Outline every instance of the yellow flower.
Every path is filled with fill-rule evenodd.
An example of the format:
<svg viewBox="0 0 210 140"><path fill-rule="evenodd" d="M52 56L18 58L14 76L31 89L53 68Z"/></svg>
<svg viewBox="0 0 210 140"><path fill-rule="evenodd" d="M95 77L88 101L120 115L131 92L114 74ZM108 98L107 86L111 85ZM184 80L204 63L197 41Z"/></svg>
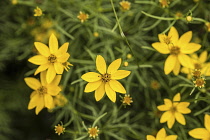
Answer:
<svg viewBox="0 0 210 140"><path fill-rule="evenodd" d="M88 19L89 17L89 15L84 13L80 11L78 17L77 15L78 20L79 18L82 23Z"/></svg>
<svg viewBox="0 0 210 140"><path fill-rule="evenodd" d="M210 32L210 22L206 22L205 25L208 32Z"/></svg>
<svg viewBox="0 0 210 140"><path fill-rule="evenodd" d="M179 38L178 32L177 31L175 27L171 27L167 37L165 34L160 34L158 35L160 42L153 43L152 46L159 52L163 54L170 54L166 60L164 66L164 70L165 74L169 74L172 70L175 75L178 75L180 70L180 64L185 67L187 67L193 69L193 65L189 56L185 54L189 54L193 53L201 48L201 45L194 43L189 43L192 37L192 33L193 32L189 31L184 34Z"/></svg>
<svg viewBox="0 0 210 140"><path fill-rule="evenodd" d="M89 137L91 137L95 139L98 135L99 129L98 131L97 125L96 127L88 128Z"/></svg>
<svg viewBox="0 0 210 140"><path fill-rule="evenodd" d="M168 7L170 3L170 1L168 0L159 0L160 3L163 8Z"/></svg>
<svg viewBox="0 0 210 140"><path fill-rule="evenodd" d="M55 133L57 133L59 135L64 133L65 131L65 129L63 125L57 124L59 125L55 126Z"/></svg>
<svg viewBox="0 0 210 140"><path fill-rule="evenodd" d="M152 89L156 90L160 89L160 85L161 86L159 82L155 80L152 80L150 86Z"/></svg>
<svg viewBox="0 0 210 140"><path fill-rule="evenodd" d="M210 140L210 115L205 114L204 121L205 128L197 128L192 130L188 132L190 136L194 137L193 138L205 140Z"/></svg>
<svg viewBox="0 0 210 140"><path fill-rule="evenodd" d="M34 90L31 95L30 97L30 101L28 107L29 110L35 108L36 106L36 114L37 114L45 107L49 109L51 109L53 105L53 97L51 96L56 96L61 90L59 86L58 85L60 81L61 77L61 75L57 75L52 82L48 84L46 81L46 71L42 72L41 71L40 77L40 81L34 78L30 77L28 77L24 79L26 83L30 88Z"/></svg>
<svg viewBox="0 0 210 140"><path fill-rule="evenodd" d="M126 67L130 64L126 61L124 63L125 68Z"/></svg>
<svg viewBox="0 0 210 140"><path fill-rule="evenodd" d="M120 3L122 10L126 11L130 9L131 5L131 3L127 1L124 0L120 2Z"/></svg>
<svg viewBox="0 0 210 140"><path fill-rule="evenodd" d="M37 6L35 10L34 8L34 16L42 16L42 10L38 7Z"/></svg>
<svg viewBox="0 0 210 140"><path fill-rule="evenodd" d="M118 70L121 64L121 59L118 59L112 62L107 69L106 63L104 59L101 55L97 55L96 60L96 64L97 70L101 73L99 74L95 72L89 72L85 74L82 75L81 78L86 81L89 82L86 86L84 91L87 92L91 92L95 90L95 97L96 101L98 101L104 96L105 92L111 101L114 102L116 101L116 92L122 93L125 94L126 92L126 91L120 82L116 81L118 80L127 77L130 73L130 71L124 70Z"/></svg>
<svg viewBox="0 0 210 140"><path fill-rule="evenodd" d="M127 56L127 59L131 59L132 57L132 55L131 54L127 54L126 58Z"/></svg>
<svg viewBox="0 0 210 140"><path fill-rule="evenodd" d="M163 113L160 120L160 123L164 123L167 122L168 128L170 128L171 129L175 121L175 118L180 124L185 125L186 123L184 116L181 114L188 114L192 111L188 108L187 107L191 104L188 102L180 102L181 96L180 98L180 93L178 93L174 96L173 101L172 101L168 99L164 99L164 105L161 105L157 107L160 111L167 111Z"/></svg>
<svg viewBox="0 0 210 140"><path fill-rule="evenodd" d="M53 107L52 108L59 106L60 107L64 106L68 101L67 98L62 94L60 93L54 97L53 102Z"/></svg>
<svg viewBox="0 0 210 140"><path fill-rule="evenodd" d="M193 69L200 70L201 74L201 75L210 76L210 65L209 61L208 63L204 63L207 61L207 55L208 57L207 51L203 51L200 55L199 58L197 54L192 54L191 56L191 60L193 64ZM182 73L188 74L187 78L188 77L190 80L192 77L192 71L193 73L192 69L186 68L188 67L183 67L181 70Z"/></svg>
<svg viewBox="0 0 210 140"><path fill-rule="evenodd" d="M93 35L95 37L99 37L99 33L98 32L94 32Z"/></svg>
<svg viewBox="0 0 210 140"><path fill-rule="evenodd" d="M11 2L14 6L15 5L18 3L18 0L11 0Z"/></svg>
<svg viewBox="0 0 210 140"><path fill-rule="evenodd" d="M54 34L53 33L50 37L49 42L49 48L44 44L40 42L36 42L34 43L36 48L40 54L32 57L28 60L30 62L37 65L40 65L35 72L35 75L39 73L40 72L47 70L46 78L48 84L49 83L53 80L56 75L56 73L58 74L62 74L65 67L63 65L68 59L70 56L70 55L67 51L69 43L64 43L58 50L58 41Z"/></svg>
<svg viewBox="0 0 210 140"><path fill-rule="evenodd" d="M195 85L195 87L197 87L201 88L205 86L206 82L205 83L205 78L201 78L203 77L199 78L198 78L193 81L193 82Z"/></svg>
<svg viewBox="0 0 210 140"><path fill-rule="evenodd" d="M147 135L146 139L147 137L147 140L176 140L177 139L177 135L171 135L167 136L166 133L165 129L163 128L161 129L160 129L156 136L156 139L155 137L151 135Z"/></svg>
<svg viewBox="0 0 210 140"><path fill-rule="evenodd" d="M125 95L122 100L122 103L125 105L131 105L131 103L133 103L132 97L129 96L131 95Z"/></svg>
<svg viewBox="0 0 210 140"><path fill-rule="evenodd" d="M193 21L193 17L191 16L186 16L186 21L189 22Z"/></svg>

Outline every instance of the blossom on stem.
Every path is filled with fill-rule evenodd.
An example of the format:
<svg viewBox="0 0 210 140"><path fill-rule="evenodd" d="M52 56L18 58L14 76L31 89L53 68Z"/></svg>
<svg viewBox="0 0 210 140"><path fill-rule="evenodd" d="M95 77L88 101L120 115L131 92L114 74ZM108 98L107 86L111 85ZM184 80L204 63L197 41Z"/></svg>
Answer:
<svg viewBox="0 0 210 140"><path fill-rule="evenodd" d="M167 136L166 133L165 129L163 128L161 129L160 129L156 136L156 139L155 137L151 135L147 135L146 138L148 140L176 140L177 139L177 135L171 135Z"/></svg>

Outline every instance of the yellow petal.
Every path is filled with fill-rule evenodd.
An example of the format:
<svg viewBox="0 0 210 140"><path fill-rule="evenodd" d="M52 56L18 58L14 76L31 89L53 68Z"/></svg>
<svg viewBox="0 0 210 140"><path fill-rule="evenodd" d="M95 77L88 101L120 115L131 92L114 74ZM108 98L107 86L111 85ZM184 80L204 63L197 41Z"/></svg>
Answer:
<svg viewBox="0 0 210 140"><path fill-rule="evenodd" d="M42 95L39 99L39 102L38 103L35 111L36 115L38 115L40 111L44 108L44 99Z"/></svg>
<svg viewBox="0 0 210 140"><path fill-rule="evenodd" d="M44 71L49 68L50 64L51 63L45 63L47 64L43 64L38 67L35 72L34 75L36 75L41 72Z"/></svg>
<svg viewBox="0 0 210 140"><path fill-rule="evenodd" d="M60 63L59 62L55 62L54 65L55 70L57 74L62 74L64 70L64 66Z"/></svg>
<svg viewBox="0 0 210 140"><path fill-rule="evenodd" d="M163 54L169 54L170 52L169 48L165 43L155 42L157 43L153 43L152 46L154 48L159 52Z"/></svg>
<svg viewBox="0 0 210 140"><path fill-rule="evenodd" d="M208 132L205 128L197 128L195 129L194 129L188 132L190 136L194 137L192 138L200 139L209 138L210 136L209 130Z"/></svg>
<svg viewBox="0 0 210 140"><path fill-rule="evenodd" d="M167 111L163 113L160 120L160 123L163 123L167 121L171 118L172 114L170 111Z"/></svg>
<svg viewBox="0 0 210 140"><path fill-rule="evenodd" d="M67 61L69 59L70 55L69 53L65 53L59 56L57 56L57 62L63 63Z"/></svg>
<svg viewBox="0 0 210 140"><path fill-rule="evenodd" d="M199 61L202 63L206 62L207 58L207 54L208 56L207 51L203 51L200 55L199 57Z"/></svg>
<svg viewBox="0 0 210 140"><path fill-rule="evenodd" d="M115 91L120 93L124 93L125 95L126 91L124 87L123 87L121 83L115 80L110 80L109 83L110 87Z"/></svg>
<svg viewBox="0 0 210 140"><path fill-rule="evenodd" d="M173 70L174 75L178 75L179 74L181 65L180 65L179 61L176 61L176 63Z"/></svg>
<svg viewBox="0 0 210 140"><path fill-rule="evenodd" d="M95 82L99 80L101 80L101 75L97 73L93 72L89 72L84 74L81 76L82 79L88 82Z"/></svg>
<svg viewBox="0 0 210 140"><path fill-rule="evenodd" d="M181 113L177 112L175 112L175 117L178 122L183 125L186 125L186 122L184 117Z"/></svg>
<svg viewBox="0 0 210 140"><path fill-rule="evenodd" d="M47 94L45 94L44 97L45 107L49 109L52 107L53 103L53 99L51 95Z"/></svg>
<svg viewBox="0 0 210 140"><path fill-rule="evenodd" d="M106 72L106 63L104 59L101 55L97 55L96 60L96 67L98 71L102 74L105 74Z"/></svg>
<svg viewBox="0 0 210 140"><path fill-rule="evenodd" d="M175 135L172 135L168 136L164 139L167 140L177 140L177 137L179 136Z"/></svg>
<svg viewBox="0 0 210 140"><path fill-rule="evenodd" d="M53 65L50 65L50 66L47 71L46 78L47 83L51 83L54 78L55 78L56 74L56 73L55 69Z"/></svg>
<svg viewBox="0 0 210 140"><path fill-rule="evenodd" d="M188 43L189 43L192 38L192 31L187 31L189 32L184 33L180 38L178 41L178 44L177 45L181 48L184 46Z"/></svg>
<svg viewBox="0 0 210 140"><path fill-rule="evenodd" d="M29 78L24 78L24 79L26 83L31 89L36 90L41 86L41 85L40 81L34 78L28 77Z"/></svg>
<svg viewBox="0 0 210 140"><path fill-rule="evenodd" d="M95 93L95 97L96 101L97 101L101 100L105 93L105 84L103 83L96 89Z"/></svg>
<svg viewBox="0 0 210 140"><path fill-rule="evenodd" d="M182 67L181 72L187 74L191 73L190 72L190 69L186 67Z"/></svg>
<svg viewBox="0 0 210 140"><path fill-rule="evenodd" d="M55 54L58 50L58 41L55 35L53 34L51 34L49 41L49 46L51 54Z"/></svg>
<svg viewBox="0 0 210 140"><path fill-rule="evenodd" d="M37 91L33 91L30 96L30 99L35 95L37 94Z"/></svg>
<svg viewBox="0 0 210 140"><path fill-rule="evenodd" d="M102 84L102 80L99 80L95 82L89 82L86 86L84 92L91 92L95 90Z"/></svg>
<svg viewBox="0 0 210 140"><path fill-rule="evenodd" d="M189 56L188 56L184 54L179 54L178 57L178 59L182 66L193 69L194 67L194 66Z"/></svg>
<svg viewBox="0 0 210 140"><path fill-rule="evenodd" d="M169 55L165 62L164 67L164 71L166 75L170 73L174 68L177 60L177 56L173 55Z"/></svg>
<svg viewBox="0 0 210 140"><path fill-rule="evenodd" d="M48 91L47 89L47 91L49 95L54 96L58 95L61 90L62 89L58 86L52 85L51 84L47 86Z"/></svg>
<svg viewBox="0 0 210 140"><path fill-rule="evenodd" d="M180 93L178 93L173 97L173 101L180 101L181 100Z"/></svg>
<svg viewBox="0 0 210 140"><path fill-rule="evenodd" d="M189 54L193 53L197 51L201 48L201 45L199 44L193 43L189 43L185 45L180 48L180 52L185 54Z"/></svg>
<svg viewBox="0 0 210 140"><path fill-rule="evenodd" d="M161 128L157 134L156 139L157 140L164 140L166 136L166 132L164 128L162 128L162 130Z"/></svg>
<svg viewBox="0 0 210 140"><path fill-rule="evenodd" d="M108 83L106 83L105 86L105 91L109 99L113 102L117 101L116 100L116 92L112 89Z"/></svg>
<svg viewBox="0 0 210 140"><path fill-rule="evenodd" d="M175 122L175 118L172 114L171 116L168 120L167 123L169 129L171 129L173 126Z"/></svg>
<svg viewBox="0 0 210 140"><path fill-rule="evenodd" d="M57 55L55 56L60 55L61 55L67 52L69 43L64 43L58 50L55 54Z"/></svg>
<svg viewBox="0 0 210 140"><path fill-rule="evenodd" d="M190 103L188 102L183 102L179 103L176 107L178 112L179 112L183 114L188 114L192 111L188 108L186 107L188 107Z"/></svg>
<svg viewBox="0 0 210 140"><path fill-rule="evenodd" d="M30 100L28 106L28 110L32 109L37 106L37 105L39 102L39 95L36 91L35 93L31 99Z"/></svg>
<svg viewBox="0 0 210 140"><path fill-rule="evenodd" d="M60 82L62 76L60 75L56 75L52 82L50 83L51 85L58 86Z"/></svg>
<svg viewBox="0 0 210 140"><path fill-rule="evenodd" d="M206 128L209 132L210 135L210 115L205 114L204 120L204 124Z"/></svg>
<svg viewBox="0 0 210 140"><path fill-rule="evenodd" d="M164 99L164 103L167 107L171 108L172 106L172 101L168 99Z"/></svg>
<svg viewBox="0 0 210 140"><path fill-rule="evenodd" d="M165 105L160 105L156 107L158 108L158 110L162 111L166 111L170 109L171 108Z"/></svg>
<svg viewBox="0 0 210 140"><path fill-rule="evenodd" d="M110 64L107 71L108 74L112 74L116 72L120 66L121 64L121 58L119 59L117 59Z"/></svg>
<svg viewBox="0 0 210 140"><path fill-rule="evenodd" d="M35 56L34 56L28 59L28 61L36 65L40 65L48 63L48 61L47 57L46 57L42 55L37 55Z"/></svg>
<svg viewBox="0 0 210 140"><path fill-rule="evenodd" d="M118 71L111 75L111 79L116 79L117 80L122 79L128 76L131 72L126 70L118 70Z"/></svg>
<svg viewBox="0 0 210 140"><path fill-rule="evenodd" d="M165 43L164 38L167 36L164 34L158 34L158 38L160 42L161 43Z"/></svg>
<svg viewBox="0 0 210 140"><path fill-rule="evenodd" d="M40 54L46 57L50 56L50 51L48 47L49 46L47 46L44 44L40 42L35 42L34 44L36 48Z"/></svg>
<svg viewBox="0 0 210 140"><path fill-rule="evenodd" d="M179 35L175 27L171 27L169 33L168 34L168 38L169 36L172 43L173 44L177 44L178 38L179 40Z"/></svg>
<svg viewBox="0 0 210 140"><path fill-rule="evenodd" d="M47 85L46 78L47 71L44 71L40 73L40 79L41 83L43 86Z"/></svg>
<svg viewBox="0 0 210 140"><path fill-rule="evenodd" d="M146 138L146 140L156 140L154 136L150 135L147 135Z"/></svg>

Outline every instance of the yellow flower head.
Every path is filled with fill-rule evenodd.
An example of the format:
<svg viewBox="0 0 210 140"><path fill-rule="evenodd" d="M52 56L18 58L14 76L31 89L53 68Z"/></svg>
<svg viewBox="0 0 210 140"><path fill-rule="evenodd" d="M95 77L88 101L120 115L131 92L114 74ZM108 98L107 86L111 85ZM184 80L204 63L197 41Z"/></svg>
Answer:
<svg viewBox="0 0 210 140"><path fill-rule="evenodd" d="M160 42L153 43L152 46L159 52L163 54L170 54L166 60L164 66L164 70L165 74L169 74L172 70L175 75L178 75L180 71L180 65L184 66L185 67L193 69L194 67L189 56L186 54L191 54L200 49L201 47L201 45L194 43L190 43L190 41L192 37L192 33L193 32L189 31L184 34L179 38L178 32L177 31L175 27L171 27L170 31L169 31L168 35L160 34L158 35Z"/></svg>
<svg viewBox="0 0 210 140"><path fill-rule="evenodd" d="M194 138L204 140L210 140L210 115L205 114L204 120L204 124L205 128L197 128L192 130L188 132L190 136L192 136Z"/></svg>
<svg viewBox="0 0 210 140"><path fill-rule="evenodd" d="M62 74L65 67L63 64L63 63L67 62L67 61L70 56L71 55L67 52L69 43L64 43L58 50L58 41L55 35L53 33L50 37L49 42L49 48L44 44L40 42L36 42L34 43L36 48L40 54L32 57L27 60L30 62L37 65L40 65L35 72L35 75L43 71L47 70L46 78L47 82L48 83L49 83L55 78L56 74Z"/></svg>
<svg viewBox="0 0 210 140"><path fill-rule="evenodd" d="M131 59L132 57L132 55L131 54L127 54L126 58L127 56L127 59Z"/></svg>
<svg viewBox="0 0 210 140"><path fill-rule="evenodd" d="M195 85L195 87L199 87L200 88L204 87L206 82L205 83L205 78L201 78L203 77L199 78L198 78L193 81L193 82Z"/></svg>
<svg viewBox="0 0 210 140"><path fill-rule="evenodd" d="M125 95L122 100L122 103L125 105L131 105L131 103L133 103L132 97L129 96L131 95Z"/></svg>
<svg viewBox="0 0 210 140"><path fill-rule="evenodd" d="M14 6L15 5L18 3L18 0L11 0L11 2Z"/></svg>
<svg viewBox="0 0 210 140"><path fill-rule="evenodd" d="M177 135L171 135L167 136L166 133L165 129L163 128L161 129L160 129L156 136L156 139L155 137L151 135L147 135L146 138L146 140L176 140L177 139Z"/></svg>
<svg viewBox="0 0 210 140"><path fill-rule="evenodd" d="M43 14L41 9L38 7L37 6L35 10L34 8L34 16L42 16L42 14Z"/></svg>
<svg viewBox="0 0 210 140"><path fill-rule="evenodd" d="M126 67L130 64L126 61L124 63L125 68Z"/></svg>
<svg viewBox="0 0 210 140"><path fill-rule="evenodd" d="M163 8L168 7L170 3L170 1L168 0L159 0L160 3Z"/></svg>
<svg viewBox="0 0 210 140"><path fill-rule="evenodd" d="M160 83L158 81L154 80L152 80L150 85L152 89L156 90L160 89Z"/></svg>
<svg viewBox="0 0 210 140"><path fill-rule="evenodd" d="M65 129L63 125L57 124L59 125L55 126L55 133L57 133L59 135L64 133L65 131Z"/></svg>
<svg viewBox="0 0 210 140"><path fill-rule="evenodd" d="M120 2L120 3L122 10L126 11L130 9L131 5L131 3L127 1L124 0Z"/></svg>
<svg viewBox="0 0 210 140"><path fill-rule="evenodd" d="M24 79L26 83L30 88L34 90L31 95L30 97L30 101L28 107L29 110L35 108L36 106L36 114L37 114L45 107L49 109L51 109L53 106L53 97L51 96L56 96L61 90L61 89L58 85L61 79L61 75L57 75L51 83L47 83L46 78L46 71L42 72L41 71L40 77L40 81L34 78L30 77Z"/></svg>
<svg viewBox="0 0 210 140"><path fill-rule="evenodd" d="M193 17L189 15L190 16L186 16L186 21L189 22L193 21Z"/></svg>
<svg viewBox="0 0 210 140"><path fill-rule="evenodd" d="M210 32L210 22L206 22L205 25L208 32Z"/></svg>
<svg viewBox="0 0 210 140"><path fill-rule="evenodd" d="M96 67L100 74L99 74L95 72L89 72L85 74L82 75L81 78L86 81L89 82L86 86L84 91L87 92L91 92L95 90L95 97L96 101L98 101L104 96L105 92L106 94L111 101L114 102L116 101L116 92L122 93L125 94L126 92L126 91L120 82L116 81L118 80L127 77L130 73L130 71L124 70L118 70L121 64L121 59L118 59L112 62L107 69L106 63L104 59L101 55L97 55L96 60Z"/></svg>
<svg viewBox="0 0 210 140"><path fill-rule="evenodd" d="M99 33L98 32L94 32L93 35L95 37L99 37Z"/></svg>
<svg viewBox="0 0 210 140"><path fill-rule="evenodd" d="M94 138L95 139L98 135L99 129L97 127L96 125L96 127L88 128L89 137Z"/></svg>
<svg viewBox="0 0 210 140"><path fill-rule="evenodd" d="M78 20L79 18L82 23L88 19L89 17L89 15L80 11L78 17L77 15Z"/></svg>
<svg viewBox="0 0 210 140"><path fill-rule="evenodd" d="M157 107L160 111L167 111L163 113L160 120L160 123L164 123L167 122L168 128L170 128L171 129L174 124L175 120L177 120L180 124L185 125L186 123L184 116L181 114L188 114L192 111L187 107L191 104L188 102L180 102L181 99L180 94L181 93L178 93L174 96L173 101L172 101L168 99L164 99L164 105L161 105Z"/></svg>
<svg viewBox="0 0 210 140"><path fill-rule="evenodd" d="M210 63L208 62L206 63L208 55L207 51L203 51L200 55L199 58L197 54L192 54L190 59L191 59L192 64L193 62L193 70L189 68L185 67L184 66L181 70L182 73L188 74L188 79L191 79L192 78L192 74L193 72L193 76L195 76L200 73L198 72L202 73L200 75L210 76ZM195 77L193 77L195 78L197 77Z"/></svg>

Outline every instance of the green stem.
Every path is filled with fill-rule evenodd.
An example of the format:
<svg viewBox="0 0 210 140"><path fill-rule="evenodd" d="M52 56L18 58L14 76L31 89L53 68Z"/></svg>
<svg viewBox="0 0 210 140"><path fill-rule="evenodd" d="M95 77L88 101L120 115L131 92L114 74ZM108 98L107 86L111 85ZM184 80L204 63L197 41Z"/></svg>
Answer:
<svg viewBox="0 0 210 140"><path fill-rule="evenodd" d="M161 20L177 20L174 18L169 18L156 16L150 14L143 11L140 11L147 16L149 16L149 17Z"/></svg>

